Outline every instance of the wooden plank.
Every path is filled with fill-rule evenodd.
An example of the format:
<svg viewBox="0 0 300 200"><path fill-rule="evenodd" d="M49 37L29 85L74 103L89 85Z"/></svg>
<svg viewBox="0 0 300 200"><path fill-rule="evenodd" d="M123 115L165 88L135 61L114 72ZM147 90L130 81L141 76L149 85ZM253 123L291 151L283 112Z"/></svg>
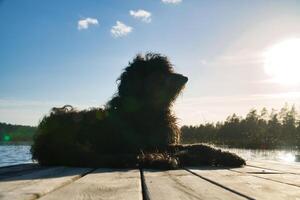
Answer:
<svg viewBox="0 0 300 200"><path fill-rule="evenodd" d="M35 199L43 195L67 184L79 178L84 174L92 170L88 168L82 168L60 167L54 167L47 169L43 170L35 171L31 173L19 176L17 176L6 179L0 181L0 200L24 200Z"/></svg>
<svg viewBox="0 0 300 200"><path fill-rule="evenodd" d="M93 200L91 199L120 200L142 200L142 192L141 185L140 174L139 170L117 170L99 169L94 172L87 175L70 184L42 197L41 200L53 200L64 199L81 200L85 199Z"/></svg>
<svg viewBox="0 0 300 200"><path fill-rule="evenodd" d="M246 173L251 175L257 177L265 179L270 180L295 186L300 187L300 175L298 175L287 173L282 172L274 170L271 170L254 167L248 166L246 166L243 168L230 169L233 171L241 173Z"/></svg>
<svg viewBox="0 0 300 200"><path fill-rule="evenodd" d="M7 177L19 175L23 174L28 173L31 171L43 168L43 167L39 166L41 165L30 163L32 164L24 164L14 165L10 166L0 167L0 179L9 178Z"/></svg>
<svg viewBox="0 0 300 200"><path fill-rule="evenodd" d="M22 171L30 169L34 169L40 167L38 164L31 163L29 164L21 164L8 166L2 167L0 167L0 175L7 173L11 173L19 171Z"/></svg>
<svg viewBox="0 0 300 200"><path fill-rule="evenodd" d="M34 180L36 180L40 178L46 177L50 174L53 174L62 169L62 167L55 167L51 168L48 168L40 170L36 170L32 172L27 173L23 173L22 175L11 176L8 178L7 178L0 180L0 193L6 192L12 190L13 190L16 188L21 187Z"/></svg>
<svg viewBox="0 0 300 200"><path fill-rule="evenodd" d="M300 175L300 164L293 164L283 163L285 162L280 163L275 161L247 161L247 165L266 169L276 170L282 172L294 174L296 174Z"/></svg>
<svg viewBox="0 0 300 200"><path fill-rule="evenodd" d="M278 199L282 199L286 200L295 199L299 199L300 193L299 187L289 185L268 180L260 178L250 175L246 173L241 173L232 171L225 169L220 169L216 168L215 170L188 169L193 173L207 180L213 181L219 184L231 189L239 192L253 199L271 199L269 200Z"/></svg>
<svg viewBox="0 0 300 200"><path fill-rule="evenodd" d="M216 185L206 181L184 170L160 171L144 170L144 176L146 188L150 200L165 200L169 199L176 200L183 200L188 199L192 200L201 199L221 199L219 200L228 199L246 199L238 195L222 188Z"/></svg>
<svg viewBox="0 0 300 200"><path fill-rule="evenodd" d="M285 172L282 172L275 170L260 168L250 166L246 165L246 166L238 168L230 168L230 170L238 172L253 174L281 174Z"/></svg>

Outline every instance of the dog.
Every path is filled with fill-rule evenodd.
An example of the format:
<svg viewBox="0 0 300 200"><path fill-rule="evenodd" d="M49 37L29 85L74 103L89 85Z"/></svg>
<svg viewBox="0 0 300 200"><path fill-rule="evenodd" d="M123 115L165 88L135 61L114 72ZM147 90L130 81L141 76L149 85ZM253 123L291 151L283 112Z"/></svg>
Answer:
<svg viewBox="0 0 300 200"><path fill-rule="evenodd" d="M118 80L118 91L106 105L102 108L94 108L89 110L79 111L68 105L61 108L53 108L49 115L44 117L38 126L38 130L31 150L34 159L39 161L39 163L49 165L59 164L72 165L79 165L83 163L88 163L99 155L132 153L134 154L146 150L151 150L160 149L172 144L178 144L180 140L180 131L176 124L176 117L172 114L171 109L172 105L183 89L189 78L175 72L171 64L167 57L154 53L148 53L144 55L137 55L128 65L124 70Z"/></svg>

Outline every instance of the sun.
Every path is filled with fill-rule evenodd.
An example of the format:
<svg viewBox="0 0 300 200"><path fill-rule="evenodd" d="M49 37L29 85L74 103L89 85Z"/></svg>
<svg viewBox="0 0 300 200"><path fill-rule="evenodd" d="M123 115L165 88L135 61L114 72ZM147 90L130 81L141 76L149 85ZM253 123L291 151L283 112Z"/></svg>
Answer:
<svg viewBox="0 0 300 200"><path fill-rule="evenodd" d="M283 84L300 84L300 38L295 38L291 39L288 39L276 44L265 51L264 56L264 69L266 73L270 76L272 81Z"/></svg>

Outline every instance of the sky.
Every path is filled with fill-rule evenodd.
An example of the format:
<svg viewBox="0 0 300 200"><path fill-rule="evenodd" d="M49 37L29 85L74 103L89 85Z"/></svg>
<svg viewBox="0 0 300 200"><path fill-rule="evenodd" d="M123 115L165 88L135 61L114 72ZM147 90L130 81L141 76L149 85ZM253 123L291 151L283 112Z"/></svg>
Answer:
<svg viewBox="0 0 300 200"><path fill-rule="evenodd" d="M280 66L277 75L285 76L285 81L276 81L273 74L266 70L266 52L285 41L290 41L294 45L300 37L300 0L277 0L271 1L249 0L212 0L208 1L196 0L67 0L0 0L0 121L14 124L37 125L44 115L49 113L52 107L70 104L80 109L104 105L117 91L117 77L137 53L156 52L168 56L174 66L175 71L187 76L189 80L183 92L178 98L173 107L180 125L194 125L206 122L215 122L219 120L225 120L227 116L233 113L244 115L252 108L260 109L264 107L279 109L286 103L295 104L298 109L300 105L300 83L296 81L292 83L287 82L293 74L300 73L298 60L295 61L290 74L283 73L287 66ZM285 57L279 56L284 63L291 53L291 47L286 52L279 51L280 56L284 53ZM278 64L278 56L272 56L271 60Z"/></svg>

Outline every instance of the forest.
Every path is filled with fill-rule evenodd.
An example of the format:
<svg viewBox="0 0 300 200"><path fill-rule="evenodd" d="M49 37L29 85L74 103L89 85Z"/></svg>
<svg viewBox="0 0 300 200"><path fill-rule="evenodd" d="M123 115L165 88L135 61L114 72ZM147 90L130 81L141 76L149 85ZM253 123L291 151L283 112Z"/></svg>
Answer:
<svg viewBox="0 0 300 200"><path fill-rule="evenodd" d="M19 125L14 125L0 122L0 142L31 142L33 139L33 135L34 135L36 131L36 127Z"/></svg>
<svg viewBox="0 0 300 200"><path fill-rule="evenodd" d="M222 122L210 123L206 123L194 126L181 126L181 143L185 144L202 143L238 148L269 149L282 148L295 149L300 148L300 116L295 106L290 106L286 104L281 109L277 110L274 109L268 110L264 108L260 110L255 109L251 109L245 117L234 114L228 116L226 120ZM0 122L0 142L31 142L36 131L37 127L18 125L14 125Z"/></svg>
<svg viewBox="0 0 300 200"><path fill-rule="evenodd" d="M292 106L286 104L279 110L268 110L265 108L259 111L256 109L251 109L245 117L238 116L237 114L233 114L227 117L227 119L223 122L201 124L197 126L182 126L181 129L182 134L181 137L181 142L186 144L199 143L206 143L223 146L237 148L271 149L279 148L290 149L296 149L300 148L300 120L299 115L294 105Z"/></svg>

